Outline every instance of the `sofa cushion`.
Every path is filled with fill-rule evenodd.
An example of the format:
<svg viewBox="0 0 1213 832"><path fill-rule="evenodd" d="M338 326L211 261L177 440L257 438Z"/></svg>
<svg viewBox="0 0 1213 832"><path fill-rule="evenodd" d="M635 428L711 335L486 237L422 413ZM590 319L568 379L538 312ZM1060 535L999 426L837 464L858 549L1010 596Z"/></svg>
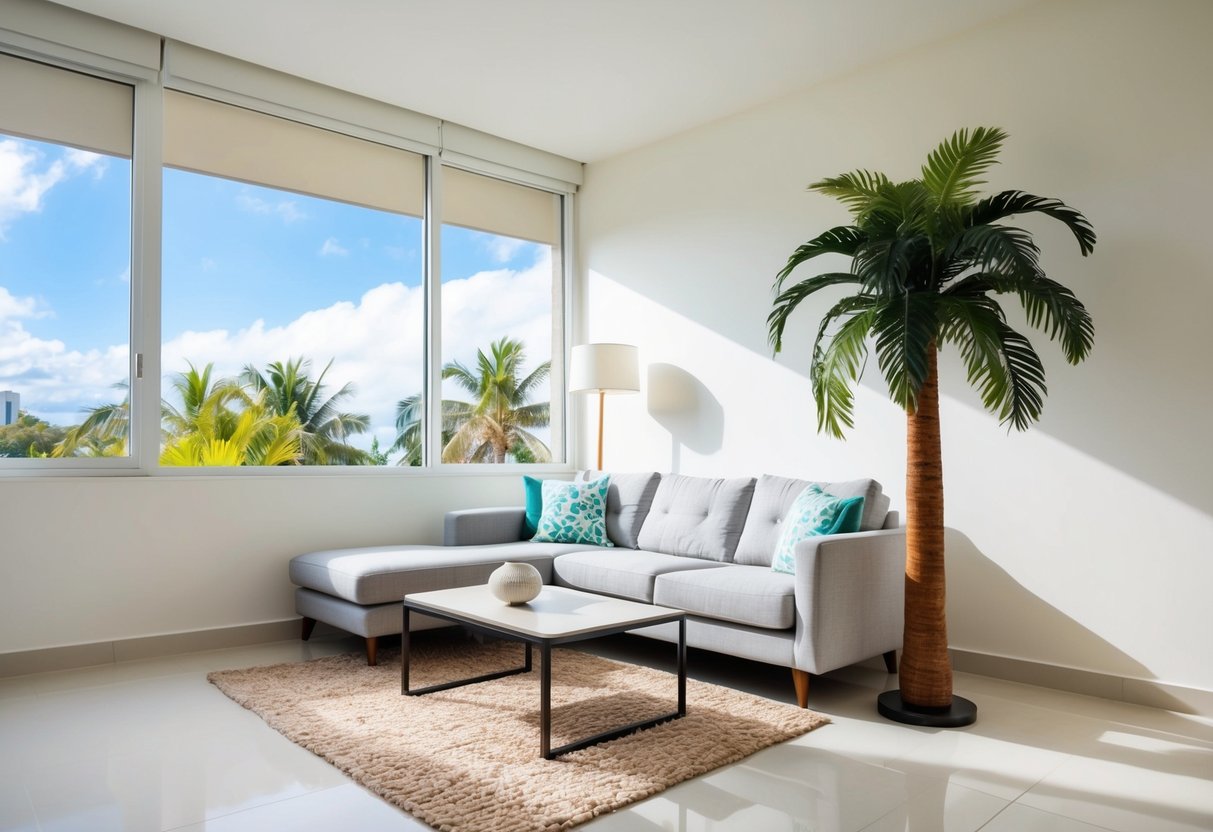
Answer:
<svg viewBox="0 0 1213 832"><path fill-rule="evenodd" d="M609 473L610 485L608 490L606 512L606 526L609 539L617 546L633 549L638 548L638 535L642 525L649 512L660 478L656 472L637 473ZM582 482L595 480L608 473L597 471L579 471L575 481Z"/></svg>
<svg viewBox="0 0 1213 832"><path fill-rule="evenodd" d="M640 531L638 542L642 549L669 554L725 562L732 561L739 540L753 493L755 482L753 478L713 479L671 474L661 477L648 515Z"/></svg>
<svg viewBox="0 0 1213 832"><path fill-rule="evenodd" d="M789 629L795 624L794 577L758 566L726 565L719 569L677 572L656 576L653 603L681 609L693 614L769 629Z"/></svg>
<svg viewBox="0 0 1213 832"><path fill-rule="evenodd" d="M289 578L297 585L365 605L402 601L404 594L486 583L491 572L506 561L527 561L540 570L546 584L551 580L551 559L558 554L578 551L593 547L565 544L527 542L459 547L423 546L370 547L320 551L297 556L290 561Z"/></svg>
<svg viewBox="0 0 1213 832"><path fill-rule="evenodd" d="M793 503L810 481L766 475L758 479L734 559L737 564L770 566L781 533L783 521ZM815 483L824 490L838 498L865 497L859 531L870 531L882 528L891 502L882 492L880 483L871 479L860 479L836 483L820 482Z"/></svg>
<svg viewBox="0 0 1213 832"><path fill-rule="evenodd" d="M632 551L615 549L610 551L585 551L562 555L553 562L552 568L554 581L557 585L644 602L653 602L655 577L662 574L680 570L711 570L724 566L719 563L703 560L694 560L671 555L640 550Z"/></svg>

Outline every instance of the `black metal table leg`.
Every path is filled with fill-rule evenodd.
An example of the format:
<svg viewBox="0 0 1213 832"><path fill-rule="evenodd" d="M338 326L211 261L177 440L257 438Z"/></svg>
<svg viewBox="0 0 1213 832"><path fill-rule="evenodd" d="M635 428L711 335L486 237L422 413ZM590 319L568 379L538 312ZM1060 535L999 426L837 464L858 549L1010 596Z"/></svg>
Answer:
<svg viewBox="0 0 1213 832"><path fill-rule="evenodd" d="M686 620L684 616L679 622L678 665L678 717L686 716L686 684L687 662L686 631Z"/></svg>
<svg viewBox="0 0 1213 832"><path fill-rule="evenodd" d="M402 647L401 663L402 667L402 696L409 693L409 679L411 652L411 639L410 635L411 611L407 605L403 607L403 625L401 641Z"/></svg>
<svg viewBox="0 0 1213 832"><path fill-rule="evenodd" d="M541 670L541 756L545 759L553 759L550 747L551 739L551 645L545 642L541 646L540 652Z"/></svg>

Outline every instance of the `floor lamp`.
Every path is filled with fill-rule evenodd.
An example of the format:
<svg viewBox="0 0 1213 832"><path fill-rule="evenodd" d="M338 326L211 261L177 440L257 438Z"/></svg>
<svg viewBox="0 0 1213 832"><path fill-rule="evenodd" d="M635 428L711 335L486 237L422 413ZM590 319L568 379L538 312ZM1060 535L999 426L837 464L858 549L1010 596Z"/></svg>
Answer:
<svg viewBox="0 0 1213 832"><path fill-rule="evenodd" d="M599 343L574 346L571 355L569 392L597 392L599 400L597 454L597 470L603 470L603 444L604 398L606 393L639 392L639 369L637 348L631 345L610 343Z"/></svg>

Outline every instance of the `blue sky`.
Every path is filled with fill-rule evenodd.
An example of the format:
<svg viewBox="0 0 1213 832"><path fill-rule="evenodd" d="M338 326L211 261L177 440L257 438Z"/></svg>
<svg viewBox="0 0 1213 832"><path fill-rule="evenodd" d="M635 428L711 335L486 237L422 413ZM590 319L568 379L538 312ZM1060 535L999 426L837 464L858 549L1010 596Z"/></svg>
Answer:
<svg viewBox="0 0 1213 832"><path fill-rule="evenodd" d="M165 374L183 369L186 358L200 365L214 360L217 372L232 373L244 365L307 355L317 372L334 357L330 391L349 380L360 392L344 409L372 414L381 443L390 439L393 403L420 388L422 231L420 219L168 168L164 172L162 335ZM130 161L0 135L0 388L20 391L23 408L60 425L79 421L79 409L115 399L111 384L125 380L129 287ZM442 358L468 361L493 338L508 334L526 340L532 365L550 357L550 251L544 246L451 226L442 229L445 322Z"/></svg>

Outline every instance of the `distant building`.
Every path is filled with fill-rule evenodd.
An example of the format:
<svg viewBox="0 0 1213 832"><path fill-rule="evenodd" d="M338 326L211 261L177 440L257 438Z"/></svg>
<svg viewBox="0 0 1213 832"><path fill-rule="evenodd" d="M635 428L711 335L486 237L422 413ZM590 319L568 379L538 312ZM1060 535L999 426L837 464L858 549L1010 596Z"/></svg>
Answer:
<svg viewBox="0 0 1213 832"><path fill-rule="evenodd" d="M20 395L12 391L0 391L0 426L10 425L15 423L18 419L20 406Z"/></svg>

